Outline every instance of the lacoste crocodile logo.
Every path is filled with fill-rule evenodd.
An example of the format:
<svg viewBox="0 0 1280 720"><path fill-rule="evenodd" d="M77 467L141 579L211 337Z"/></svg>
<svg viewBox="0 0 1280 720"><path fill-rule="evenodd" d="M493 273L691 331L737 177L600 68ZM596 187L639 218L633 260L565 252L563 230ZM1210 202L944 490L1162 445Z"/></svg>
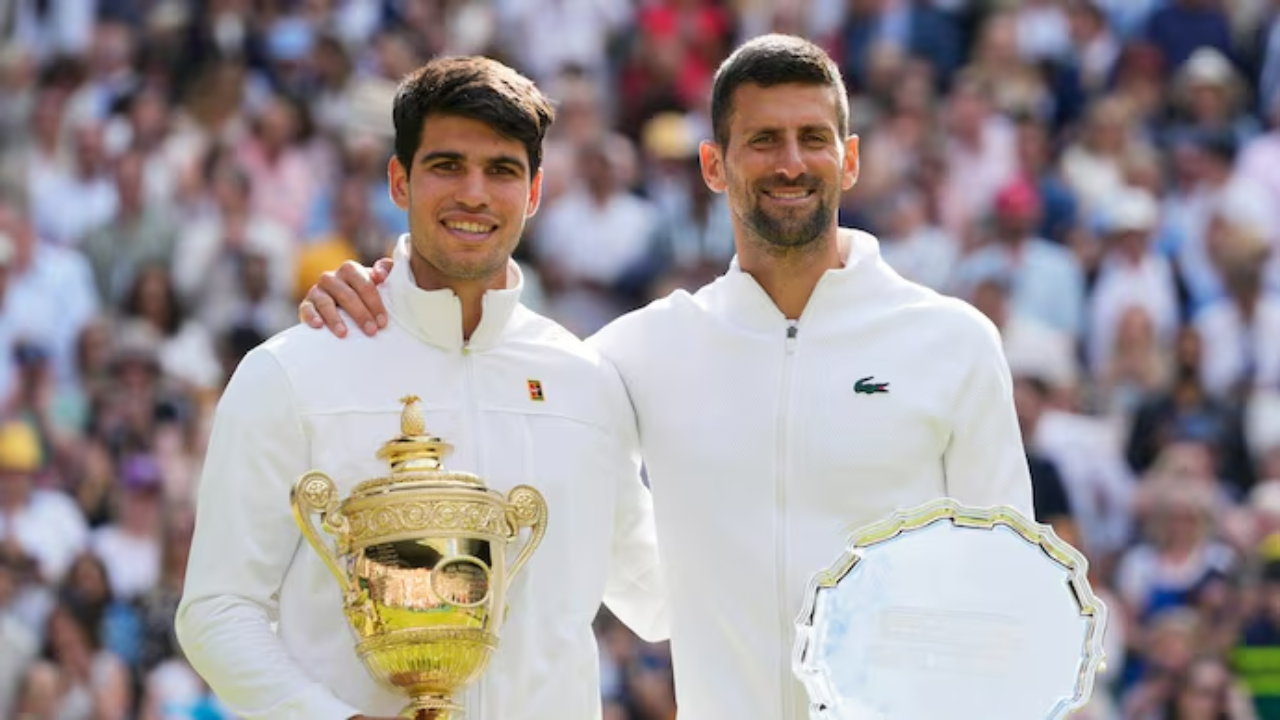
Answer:
<svg viewBox="0 0 1280 720"><path fill-rule="evenodd" d="M889 382L874 382L874 376L868 376L857 380L854 386L855 393L866 394L889 393Z"/></svg>

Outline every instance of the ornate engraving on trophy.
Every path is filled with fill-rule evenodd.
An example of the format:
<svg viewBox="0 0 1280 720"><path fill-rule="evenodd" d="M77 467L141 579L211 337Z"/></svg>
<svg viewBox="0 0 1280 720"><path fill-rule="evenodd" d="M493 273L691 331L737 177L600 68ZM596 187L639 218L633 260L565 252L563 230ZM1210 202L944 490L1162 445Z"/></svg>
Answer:
<svg viewBox="0 0 1280 720"><path fill-rule="evenodd" d="M430 502L409 502L391 507L381 507L371 511L355 511L350 517L353 538L383 537L402 532L413 532L431 528L460 530L470 532L501 532L503 528L503 517L491 505L468 501L434 501Z"/></svg>

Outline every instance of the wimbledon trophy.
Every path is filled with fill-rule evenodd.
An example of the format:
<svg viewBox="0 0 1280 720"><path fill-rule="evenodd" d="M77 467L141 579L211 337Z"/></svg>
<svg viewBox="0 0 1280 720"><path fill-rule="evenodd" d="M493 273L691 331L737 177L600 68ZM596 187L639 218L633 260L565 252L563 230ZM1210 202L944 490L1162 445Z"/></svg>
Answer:
<svg viewBox="0 0 1280 720"><path fill-rule="evenodd" d="M541 493L527 485L514 487L505 498L470 473L445 471L440 459L452 449L439 438L427 435L419 399L411 396L402 399L401 436L385 443L376 455L390 464L390 476L359 483L348 497L340 501L335 483L325 474L312 470L297 480L291 494L293 514L299 528L335 576L343 592L345 613L357 640L357 654L374 679L409 696L403 717L447 718L460 708L452 695L481 676L497 643L506 608L506 589L544 537L548 512ZM510 567L507 563L507 547L526 526L532 531ZM319 527L336 538L336 550L321 537L311 515L320 514Z"/></svg>
<svg viewBox="0 0 1280 720"><path fill-rule="evenodd" d="M942 499L899 513L854 534L848 549L834 564L811 579L798 626L792 669L807 689L813 720L1058 720L1087 702L1101 661L1106 609L1089 588L1086 559L1045 525L1030 521L1011 508L974 509Z"/></svg>

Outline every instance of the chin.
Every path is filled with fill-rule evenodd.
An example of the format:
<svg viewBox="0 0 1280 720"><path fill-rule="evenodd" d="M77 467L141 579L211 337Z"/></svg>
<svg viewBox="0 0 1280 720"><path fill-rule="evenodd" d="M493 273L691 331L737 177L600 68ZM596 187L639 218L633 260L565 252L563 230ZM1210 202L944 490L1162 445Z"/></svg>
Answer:
<svg viewBox="0 0 1280 720"><path fill-rule="evenodd" d="M480 259L472 257L468 258L451 258L444 269L449 276L458 280L471 281L489 279L504 272L507 266L507 258L503 257Z"/></svg>

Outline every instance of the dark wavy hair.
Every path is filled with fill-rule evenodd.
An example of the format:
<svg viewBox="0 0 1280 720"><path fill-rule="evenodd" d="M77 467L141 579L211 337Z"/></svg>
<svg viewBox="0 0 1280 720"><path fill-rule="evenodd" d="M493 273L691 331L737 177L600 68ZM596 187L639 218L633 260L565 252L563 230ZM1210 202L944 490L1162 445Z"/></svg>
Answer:
<svg viewBox="0 0 1280 720"><path fill-rule="evenodd" d="M484 123L501 135L524 144L532 174L540 168L543 152L542 143L555 115L552 105L532 81L505 65L483 56L435 58L405 78L400 85L394 100L393 117L395 131L394 148L396 157L407 173L411 173L413 159L421 141L425 121L432 115L446 115L463 117Z"/></svg>

